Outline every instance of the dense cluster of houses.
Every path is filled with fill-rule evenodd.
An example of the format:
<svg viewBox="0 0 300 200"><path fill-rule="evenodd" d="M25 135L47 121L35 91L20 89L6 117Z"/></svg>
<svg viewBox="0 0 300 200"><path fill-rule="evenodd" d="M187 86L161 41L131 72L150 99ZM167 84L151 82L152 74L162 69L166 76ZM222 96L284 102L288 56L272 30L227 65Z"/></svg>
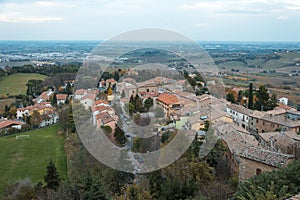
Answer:
<svg viewBox="0 0 300 200"><path fill-rule="evenodd" d="M59 122L59 117L55 107L52 106L50 102L54 95L56 95L57 102L55 103L59 106L65 104L68 98L68 94L55 94L54 90L49 89L41 94L37 98L33 99L34 104L29 106L18 108L17 107L16 113L15 120L1 119L0 126L0 130L3 131L1 130L16 129L21 130L22 126L26 124L26 119L28 119L35 111L38 112L41 118L41 121L38 127L43 127L55 124Z"/></svg>
<svg viewBox="0 0 300 200"><path fill-rule="evenodd" d="M288 165L292 160L300 156L300 137L299 133L300 129L300 112L295 109L280 103L278 107L273 110L265 112L261 111L253 111L240 105L232 104L228 104L226 111L229 116L233 119L233 123L229 126L235 127L227 135L227 137L223 137L224 141L230 146L234 143L228 136L233 136L233 132L237 132L245 138L234 137L238 142L239 146L231 150L234 156L239 163L239 171L241 180L247 179L262 172L269 171ZM256 144L251 143L254 139L259 143Z"/></svg>
<svg viewBox="0 0 300 200"><path fill-rule="evenodd" d="M287 130L292 131L296 133L300 133L300 112L293 108L286 106L283 107L280 105L273 110L265 112L259 111L253 111L244 107L240 105L234 104L230 104L227 109L227 113L234 119L235 124L253 133L259 133L272 132L282 130Z"/></svg>
<svg viewBox="0 0 300 200"><path fill-rule="evenodd" d="M80 89L76 90L73 96L75 100L79 101L85 108L92 110L93 120L93 124L98 128L109 126L113 132L119 119L111 103L115 101L123 107L130 102L130 97L137 95L144 101L149 98L153 99L154 107L159 107L163 109L165 116L169 118L177 129L195 130L190 136L194 138L197 133L202 136L206 133L200 130L205 127L206 120L208 120L214 129L217 136L221 139L228 150L224 154L224 158L228 164L228 168L231 173L240 172L240 180L244 180L260 173L273 170L287 165L296 157L300 155L299 149L300 135L299 137L300 123L300 112L295 109L288 107L286 99L281 99L282 104L273 110L268 112L254 111L248 109L240 105L230 103L224 99L215 97L208 94L197 96L191 91L186 91L187 82L184 80L175 80L163 77L157 77L143 82L137 82L132 78L123 78L118 82L113 79L100 80L97 89ZM40 110L42 114L46 110L52 110L48 103L43 101L33 107ZM99 99L99 93L108 89L108 87L115 87L113 93L108 95L106 100ZM57 98L58 104L64 102L67 96L58 94ZM18 116L30 113L29 109L23 108L18 111Z"/></svg>

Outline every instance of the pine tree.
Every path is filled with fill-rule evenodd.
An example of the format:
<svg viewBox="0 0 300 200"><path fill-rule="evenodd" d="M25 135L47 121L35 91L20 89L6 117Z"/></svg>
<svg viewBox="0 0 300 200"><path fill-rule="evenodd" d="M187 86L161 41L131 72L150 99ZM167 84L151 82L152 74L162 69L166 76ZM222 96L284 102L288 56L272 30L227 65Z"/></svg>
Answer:
<svg viewBox="0 0 300 200"><path fill-rule="evenodd" d="M134 106L135 104L135 99L133 95L131 95L129 103L133 104Z"/></svg>
<svg viewBox="0 0 300 200"><path fill-rule="evenodd" d="M117 71L115 71L114 78L116 81L119 81L120 75L119 77L119 72Z"/></svg>
<svg viewBox="0 0 300 200"><path fill-rule="evenodd" d="M265 86L260 86L259 90L256 93L256 97L257 99L255 104L254 105L254 109L258 110L262 110L266 111L267 109L266 104L267 106L267 101L269 100L269 96L268 91Z"/></svg>
<svg viewBox="0 0 300 200"><path fill-rule="evenodd" d="M123 130L116 125L114 133L114 136L116 140L118 143L119 144L123 146L126 142L127 140L125 136L125 134Z"/></svg>
<svg viewBox="0 0 300 200"><path fill-rule="evenodd" d="M44 181L46 182L47 186L46 186L47 188L56 190L60 185L61 180L58 172L56 166L55 168L55 164L51 161L53 160L51 160L47 167L47 171L45 176L44 177Z"/></svg>
<svg viewBox="0 0 300 200"><path fill-rule="evenodd" d="M70 82L68 82L66 88L66 92L68 95L72 94L72 88Z"/></svg>
<svg viewBox="0 0 300 200"><path fill-rule="evenodd" d="M248 103L248 107L249 109L253 110L253 83L250 83L249 86L249 94Z"/></svg>
<svg viewBox="0 0 300 200"><path fill-rule="evenodd" d="M240 103L244 95L244 91L242 90L241 89L238 93L238 97L237 102Z"/></svg>
<svg viewBox="0 0 300 200"><path fill-rule="evenodd" d="M146 99L144 103L144 108L145 106L146 111L150 111L149 110L153 105L153 99L149 97L149 98Z"/></svg>
<svg viewBox="0 0 300 200"><path fill-rule="evenodd" d="M236 101L234 95L232 93L228 93L226 96L226 99L230 102L235 103Z"/></svg>
<svg viewBox="0 0 300 200"><path fill-rule="evenodd" d="M7 105L5 105L5 110L4 108L5 113L4 111L4 117L7 117L9 114L10 107Z"/></svg>
<svg viewBox="0 0 300 200"><path fill-rule="evenodd" d="M266 103L266 110L273 110L277 105L277 95L276 94L272 94L271 96Z"/></svg>

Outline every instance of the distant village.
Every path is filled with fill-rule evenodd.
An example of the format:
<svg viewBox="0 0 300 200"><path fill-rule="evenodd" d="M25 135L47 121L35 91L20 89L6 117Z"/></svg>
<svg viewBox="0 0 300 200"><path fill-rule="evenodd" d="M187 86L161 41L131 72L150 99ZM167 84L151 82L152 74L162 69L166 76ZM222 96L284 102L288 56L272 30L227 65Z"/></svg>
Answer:
<svg viewBox="0 0 300 200"><path fill-rule="evenodd" d="M123 120L123 129L126 135L135 136L128 127L129 115L124 114L120 116L113 106L117 104L121 109L139 113L150 112L157 114L160 110L164 118L169 119L167 124L155 123L156 131L152 134L157 134L161 137L165 131L177 129L186 130L194 130L194 134L188 136L205 142L207 131L205 127L208 122L215 131L216 135L229 151L222 157L227 163L231 173L239 172L239 179L244 180L261 173L270 171L286 166L292 161L300 156L300 111L287 105L289 100L285 97L279 98L274 109L266 111L262 110L252 110L241 104L232 103L225 98L217 98L211 95L205 89L201 95L185 90L189 83L185 80L177 80L161 76L157 76L139 83L133 78L121 78L117 81L113 78L99 79L98 88L78 89L70 94L64 94L57 91L47 90L33 100L34 104L26 107L17 108L14 119L1 119L0 130L4 135L14 129L25 132L28 121L37 128L48 126L59 122L58 107L71 101L77 101L86 109L91 111L94 125L98 128L109 127L113 135L119 120ZM74 87L74 80L66 80L61 88ZM131 69L127 72L133 77L139 75L139 71ZM205 88L205 83L201 81L196 81L196 85L198 84ZM196 75L191 72L188 76L193 79ZM245 106L250 98L244 98Z"/></svg>

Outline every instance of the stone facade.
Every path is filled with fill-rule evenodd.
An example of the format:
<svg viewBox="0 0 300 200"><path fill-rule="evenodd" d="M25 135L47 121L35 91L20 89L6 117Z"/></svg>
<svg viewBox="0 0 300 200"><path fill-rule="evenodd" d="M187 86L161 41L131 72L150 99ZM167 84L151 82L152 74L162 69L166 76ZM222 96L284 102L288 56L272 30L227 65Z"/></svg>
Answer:
<svg viewBox="0 0 300 200"><path fill-rule="evenodd" d="M240 160L240 167L239 176L239 180L242 181L246 180L254 176L264 172L269 172L274 170L278 168L268 165L264 164L260 162L241 157Z"/></svg>

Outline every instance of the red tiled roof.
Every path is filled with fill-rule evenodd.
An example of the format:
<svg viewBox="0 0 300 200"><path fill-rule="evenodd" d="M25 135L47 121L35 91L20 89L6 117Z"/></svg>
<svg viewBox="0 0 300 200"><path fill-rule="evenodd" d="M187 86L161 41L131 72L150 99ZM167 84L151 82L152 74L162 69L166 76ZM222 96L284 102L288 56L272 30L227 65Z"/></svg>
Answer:
<svg viewBox="0 0 300 200"><path fill-rule="evenodd" d="M18 111L22 111L29 110L29 111L33 109L38 109L38 110L46 108L50 109L50 108L54 109L53 108L52 106L48 106L46 105L51 103L47 102L43 102L41 103L37 103L31 106L29 106L21 108L17 108Z"/></svg>
<svg viewBox="0 0 300 200"><path fill-rule="evenodd" d="M0 129L6 128L12 125L23 125L24 123L19 121L11 120L5 120L7 121L0 122Z"/></svg>
<svg viewBox="0 0 300 200"><path fill-rule="evenodd" d="M110 113L104 112L102 113L100 113L96 115L96 119L99 120L100 120L104 123L102 124L106 124L115 120L108 114Z"/></svg>
<svg viewBox="0 0 300 200"><path fill-rule="evenodd" d="M82 99L82 100L86 99L95 100L96 96L96 94L89 94L85 95Z"/></svg>
<svg viewBox="0 0 300 200"><path fill-rule="evenodd" d="M109 105L109 103L107 101L100 99L96 101L95 100L95 105L104 104Z"/></svg>
<svg viewBox="0 0 300 200"><path fill-rule="evenodd" d="M66 100L66 99L68 95L66 94L56 94L57 101L58 100Z"/></svg>
<svg viewBox="0 0 300 200"><path fill-rule="evenodd" d="M163 102L163 103L168 105L175 104L179 104L179 102L177 96L175 95L167 94L166 93L159 95L160 96L156 99L159 101Z"/></svg>
<svg viewBox="0 0 300 200"><path fill-rule="evenodd" d="M293 108L292 107L285 105L281 103L279 103L277 107L289 110Z"/></svg>
<svg viewBox="0 0 300 200"><path fill-rule="evenodd" d="M47 96L48 98L47 92L43 92L39 97L41 98L39 99L46 99L44 100L48 99Z"/></svg>
<svg viewBox="0 0 300 200"><path fill-rule="evenodd" d="M107 106L96 106L94 107L93 108L93 112L98 111L102 112L103 111L107 110L108 111L112 111L113 109Z"/></svg>
<svg viewBox="0 0 300 200"><path fill-rule="evenodd" d="M86 91L88 90L83 89L79 89L75 91L75 95L83 95L88 92Z"/></svg>

